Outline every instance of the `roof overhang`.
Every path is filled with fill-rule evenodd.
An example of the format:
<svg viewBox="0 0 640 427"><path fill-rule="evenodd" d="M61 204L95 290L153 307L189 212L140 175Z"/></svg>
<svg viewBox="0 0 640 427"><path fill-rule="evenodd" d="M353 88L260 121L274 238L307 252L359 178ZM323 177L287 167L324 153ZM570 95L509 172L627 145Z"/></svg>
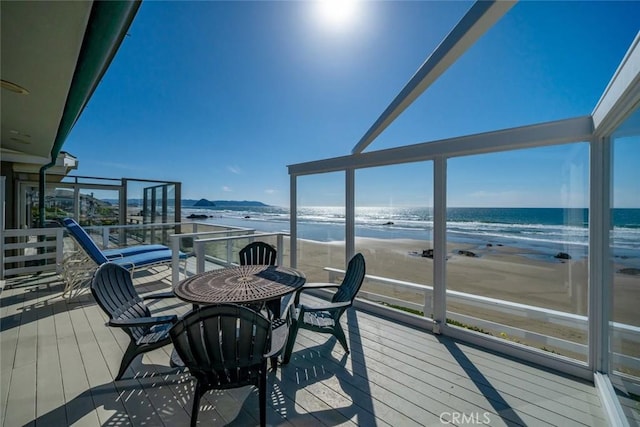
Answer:
<svg viewBox="0 0 640 427"><path fill-rule="evenodd" d="M54 165L65 140L109 65L137 11L140 2L108 1L2 1L0 5L1 51L0 74L3 81L1 95L1 155L3 161L13 161L43 165L50 164Z"/></svg>
<svg viewBox="0 0 640 427"><path fill-rule="evenodd" d="M47 171L48 180L58 182L73 170L76 170L78 166L78 159L67 152L61 151L58 155L55 162ZM33 162L21 162L15 161L12 165L13 172L19 175L22 181L37 181L39 178L39 174L41 165Z"/></svg>

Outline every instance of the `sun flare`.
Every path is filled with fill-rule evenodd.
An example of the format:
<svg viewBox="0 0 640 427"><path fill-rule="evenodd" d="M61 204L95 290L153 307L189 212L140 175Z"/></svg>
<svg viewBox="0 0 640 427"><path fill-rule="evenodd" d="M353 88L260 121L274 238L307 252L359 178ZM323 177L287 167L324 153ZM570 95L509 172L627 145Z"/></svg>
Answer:
<svg viewBox="0 0 640 427"><path fill-rule="evenodd" d="M323 22L332 27L340 28L348 25L352 21L356 11L358 0L320 0L318 6L320 18Z"/></svg>

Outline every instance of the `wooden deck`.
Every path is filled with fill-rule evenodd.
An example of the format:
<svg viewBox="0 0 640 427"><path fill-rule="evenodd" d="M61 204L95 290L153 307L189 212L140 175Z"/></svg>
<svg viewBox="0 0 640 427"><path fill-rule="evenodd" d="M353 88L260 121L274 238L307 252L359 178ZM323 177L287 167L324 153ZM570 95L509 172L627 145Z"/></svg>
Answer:
<svg viewBox="0 0 640 427"><path fill-rule="evenodd" d="M354 425L366 426L461 425L484 424L495 426L606 426L601 405L593 385L491 353L473 346L421 331L352 309L345 317L351 353L348 357L334 338L301 330L290 364L269 375L267 421L269 425L317 426ZM193 388L188 373L168 367L170 346L148 353L134 362L127 378L114 384L113 379L128 339L123 332L105 326L105 316L87 292L68 301L60 296L63 286L54 274L10 280L0 296L0 317L1 341L0 426L188 426ZM204 396L199 425L223 425L246 426L258 424L257 391L250 386L226 392L213 392ZM169 286L150 274L137 273L136 282L142 292L165 290ZM185 312L189 307L178 300L165 300L153 310ZM158 269L156 276L166 276L166 269Z"/></svg>

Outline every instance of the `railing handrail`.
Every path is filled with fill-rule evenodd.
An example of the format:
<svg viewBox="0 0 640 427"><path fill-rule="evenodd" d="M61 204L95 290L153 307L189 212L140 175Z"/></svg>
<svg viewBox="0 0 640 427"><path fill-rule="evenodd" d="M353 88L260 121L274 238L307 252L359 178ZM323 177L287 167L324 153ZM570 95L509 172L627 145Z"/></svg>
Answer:
<svg viewBox="0 0 640 427"><path fill-rule="evenodd" d="M586 316L540 307L483 296L471 294L453 290L446 290L447 296L452 296L460 299L482 304L483 307L492 306L506 306L512 309L538 312L542 314L547 318L548 316L565 318L571 321L588 321ZM433 286L404 281L366 274L368 279L414 289L433 292ZM344 274L345 270L329 267L324 267L325 271ZM588 329L585 326L585 331Z"/></svg>
<svg viewBox="0 0 640 427"><path fill-rule="evenodd" d="M3 237L16 237L39 236L55 236L59 231L63 227L52 227L48 228L12 229L7 229L3 230Z"/></svg>
<svg viewBox="0 0 640 427"><path fill-rule="evenodd" d="M197 239L193 241L195 256L196 254L196 273L200 273L204 271L205 260L204 245L208 243L223 241L227 241L227 261L231 256L231 247L230 242L235 240L248 239L253 239L261 237L276 236L277 238L277 264L281 266L283 259L283 240L284 236L289 236L288 232L262 232L258 233L253 233L235 236L213 237L214 238ZM175 287L177 283L177 277L174 275L172 279L172 283ZM175 240L174 240L172 245L176 245ZM226 264L231 264L228 260Z"/></svg>
<svg viewBox="0 0 640 427"><path fill-rule="evenodd" d="M179 238L198 237L204 235L210 235L223 234L231 232L248 232L255 231L255 229L247 228L241 228L231 227L224 230L207 231L199 232L185 233L173 234L169 235L170 238L174 238L179 237ZM198 239L199 241L202 239Z"/></svg>
<svg viewBox="0 0 640 427"><path fill-rule="evenodd" d="M588 317L530 305L465 293L460 291L446 290L447 297L469 303L486 308L489 303L494 310L518 315L518 312L525 312L524 317L529 318L544 320L554 324L573 327L582 332L588 332ZM553 344L565 349L579 352L586 355L587 345L554 337L531 331L526 331L526 335L529 340L537 341L543 344ZM378 276L366 274L365 278L374 281L412 289L416 289L430 293L434 292L432 286ZM640 343L640 327L612 321L612 328L618 338ZM454 320L459 320L464 323L471 321L475 324L480 323L490 326L498 326L515 334L520 329L486 320L464 315L453 313ZM640 369L640 359L616 353L615 357L620 363ZM330 283L334 280L336 274L345 274L346 270L325 266L324 270L328 272ZM364 291L363 293L375 295L385 300L385 296ZM407 303L413 308L420 305L413 303ZM430 297L425 293L425 301ZM425 309L424 315L429 316Z"/></svg>
<svg viewBox="0 0 640 427"><path fill-rule="evenodd" d="M51 270L60 264L63 253L63 237L66 230L62 227L3 230L3 236L0 242L2 261L0 268L1 277L11 274L20 274ZM461 302L523 317L571 327L581 332L588 332L588 317L571 313L452 290L447 290L447 297ZM284 236L291 236L288 232L257 232L253 229L238 227L229 227L223 230L207 231L169 235L174 256L177 263L181 240L185 238L194 238L193 243L197 259L197 272L204 271L204 245L213 242L228 241L227 264L231 264L231 242L242 239L253 239L271 236L278 236L278 263L282 264L283 242ZM526 335L528 340L545 345L554 345L559 348L586 354L588 347L584 344L534 332L496 323L489 320L479 319L457 313L451 313L452 318L463 323L470 323L493 329L499 328L517 337ZM403 301L365 291L362 292L378 299L407 304L408 308L423 308L423 312L428 317L433 290L433 286L367 274L366 279L381 283L425 292L425 302L423 307L415 303ZM5 257L4 249L33 249L56 246L56 253L51 253L50 259L56 258L56 265L49 264L44 266L6 269L5 262L17 262L42 259L44 254L22 255ZM640 342L640 327L612 321L615 338L636 342ZM160 223L152 224L97 226L85 227L89 229L102 229L103 235L113 228L144 228L149 229L179 225L186 225L183 223ZM616 353L613 357L621 364L640 369L640 359ZM55 245L50 239L36 240L12 243L5 243L6 238L24 238L27 237L55 237ZM330 267L324 267L330 276L328 280L333 281L336 274L344 274L346 270ZM214 236L224 234L226 236L198 238L204 236ZM229 233L246 233L230 236ZM179 269L175 267L173 272L178 273Z"/></svg>
<svg viewBox="0 0 640 427"><path fill-rule="evenodd" d="M276 236L280 235L284 236L288 236L290 234L287 232L270 232L268 233L262 233L248 234L236 236L216 237L212 238L200 239L194 241L194 245L198 244L199 245L212 242L226 240L237 240L245 238L263 237L270 236Z"/></svg>
<svg viewBox="0 0 640 427"><path fill-rule="evenodd" d="M61 227L50 227L52 228L18 229L8 229L2 230L2 236L0 239L0 279L4 280L7 276L41 272L48 271L55 271L62 262L63 252L63 241L64 229ZM5 251L13 249L17 253L6 256ZM17 238L18 242L7 243L5 239L12 239ZM36 237L38 238L30 242L24 238ZM49 252L49 248L55 248L55 252ZM35 265L27 265L27 262L35 263ZM34 253L25 253L31 249ZM9 269L8 265L13 265ZM50 238L54 237L53 242ZM48 261L56 261L53 263Z"/></svg>
<svg viewBox="0 0 640 427"><path fill-rule="evenodd" d="M185 224L178 222L174 222L170 223L151 223L143 224L145 223L135 224L119 224L88 226L82 226L86 230L93 230L116 229L124 229L149 228L168 227L172 227L179 226Z"/></svg>

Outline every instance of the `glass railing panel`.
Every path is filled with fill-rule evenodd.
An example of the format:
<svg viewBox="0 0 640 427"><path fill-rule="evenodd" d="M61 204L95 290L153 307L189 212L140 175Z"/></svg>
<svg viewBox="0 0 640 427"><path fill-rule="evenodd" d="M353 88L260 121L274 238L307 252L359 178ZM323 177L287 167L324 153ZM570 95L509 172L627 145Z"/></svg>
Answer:
<svg viewBox="0 0 640 427"><path fill-rule="evenodd" d="M130 224L145 223L162 223L181 222L176 216L178 201L175 196L176 192L176 184L159 181L141 181L130 179L126 179L127 206L126 219L126 223Z"/></svg>
<svg viewBox="0 0 640 427"><path fill-rule="evenodd" d="M588 356L588 259L589 147L586 142L470 156L450 159L447 165L447 254L446 269L447 297L447 319L451 325L489 334L507 341L536 348L585 362Z"/></svg>
<svg viewBox="0 0 640 427"><path fill-rule="evenodd" d="M640 300L640 177L637 162L640 157L640 110L636 110L612 135L613 207L610 214L611 218L610 247L612 271L612 288L613 306L610 327L610 359L613 370L636 384L636 391L640 382L640 312L637 305Z"/></svg>
<svg viewBox="0 0 640 427"><path fill-rule="evenodd" d="M114 225L119 223L119 190L99 190L80 188L79 193L79 223L84 226ZM72 192L73 194L73 190L66 190Z"/></svg>
<svg viewBox="0 0 640 427"><path fill-rule="evenodd" d="M355 177L355 216L356 252L361 252L365 258L368 275L381 277L385 280L367 280L363 285L360 295L375 302L431 318L432 310L433 257L433 162L413 163L357 170ZM398 282L407 282L417 286L409 287Z"/></svg>
<svg viewBox="0 0 640 427"><path fill-rule="evenodd" d="M242 232L238 230L229 230L226 233L213 236L206 235L202 235L193 241L195 248L193 252L197 259L203 258L204 270L207 271L224 267L240 264L240 258L239 254L242 249L249 244L256 241L260 241L272 246L282 257L282 263L278 265L290 266L289 238L278 233L267 235L258 234L255 236L247 236Z"/></svg>
<svg viewBox="0 0 640 427"><path fill-rule="evenodd" d="M298 177L297 187L297 268L304 272L309 282L327 282L328 274L323 268L329 267L345 269L345 176L344 171L324 174Z"/></svg>

